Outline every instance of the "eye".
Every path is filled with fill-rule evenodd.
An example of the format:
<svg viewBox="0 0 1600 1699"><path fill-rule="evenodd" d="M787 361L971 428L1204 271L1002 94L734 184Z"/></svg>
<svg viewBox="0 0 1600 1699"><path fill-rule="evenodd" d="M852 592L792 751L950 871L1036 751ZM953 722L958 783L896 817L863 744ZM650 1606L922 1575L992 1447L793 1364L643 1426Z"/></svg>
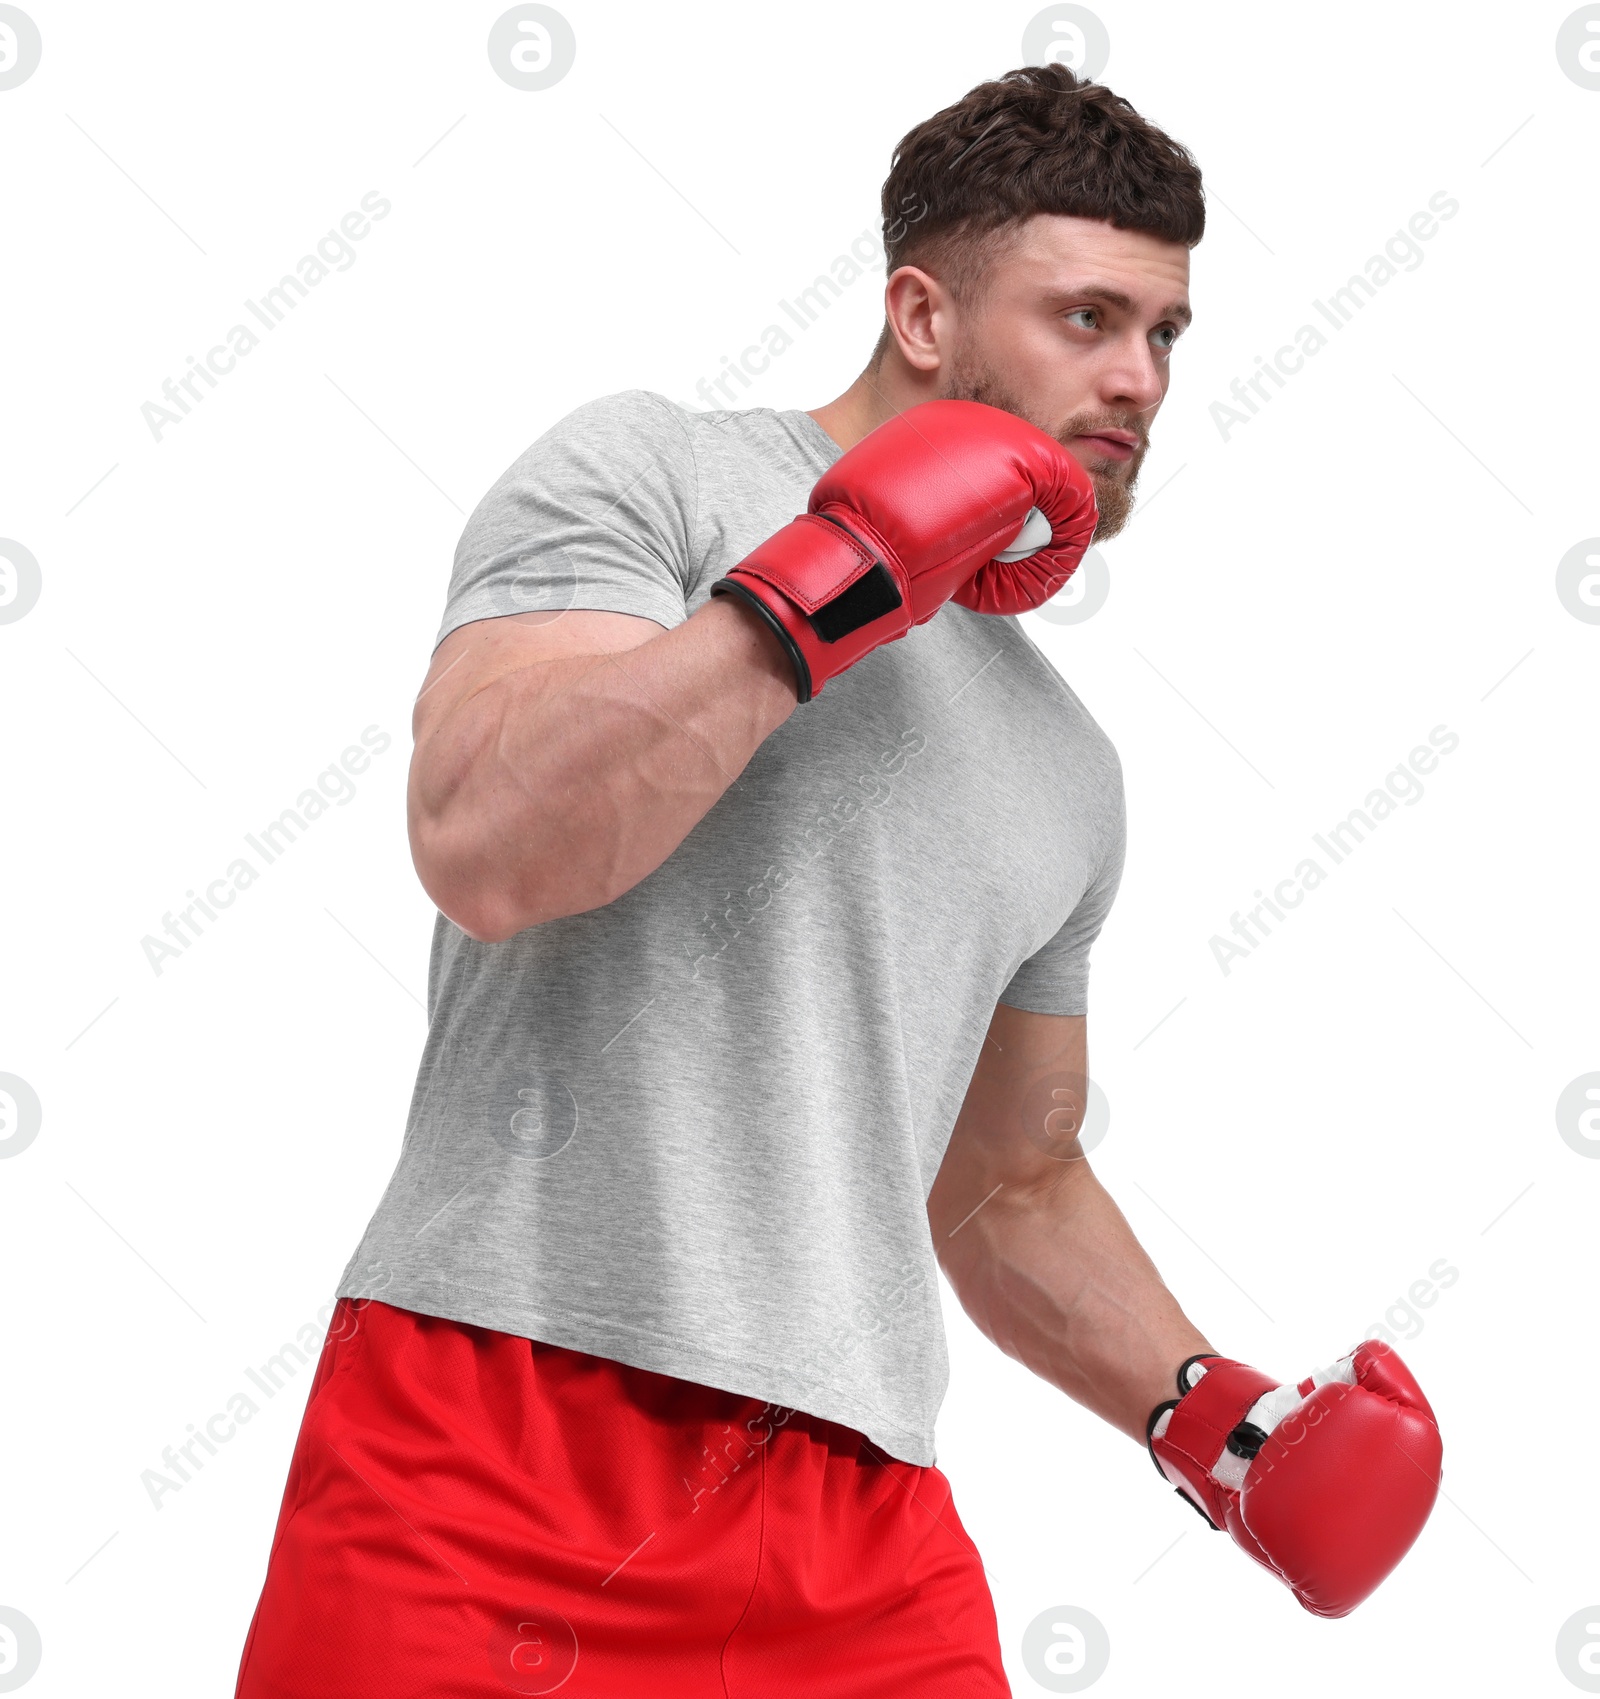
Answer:
<svg viewBox="0 0 1600 1699"><path fill-rule="evenodd" d="M1085 308L1069 310L1064 316L1068 320L1086 315L1097 316L1099 310L1090 306ZM1084 328L1093 328L1091 325Z"/></svg>
<svg viewBox="0 0 1600 1699"><path fill-rule="evenodd" d="M1154 335L1169 335L1170 339L1161 345L1165 351L1170 351L1183 334L1182 330L1177 325L1165 325L1158 328Z"/></svg>

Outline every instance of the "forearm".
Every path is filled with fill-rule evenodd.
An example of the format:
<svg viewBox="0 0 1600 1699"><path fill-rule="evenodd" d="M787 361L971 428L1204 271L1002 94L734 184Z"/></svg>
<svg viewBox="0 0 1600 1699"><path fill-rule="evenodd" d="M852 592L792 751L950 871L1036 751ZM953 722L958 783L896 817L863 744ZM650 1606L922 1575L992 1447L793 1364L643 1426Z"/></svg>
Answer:
<svg viewBox="0 0 1600 1699"><path fill-rule="evenodd" d="M507 672L451 709L413 758L410 818L414 859L433 873L429 892L447 914L463 916L474 936L497 940L545 920L598 907L630 889L666 860L745 767L755 750L797 706L793 670L769 630L732 600L715 598L676 628L616 654L555 659Z"/></svg>
<svg viewBox="0 0 1600 1699"><path fill-rule="evenodd" d="M1173 1373L1185 1358L1212 1349L1182 1311L1114 1201L1080 1157L1033 1187L1002 1186L964 1220L934 1222L935 1244L942 1266L969 1317L999 1348L1142 1444L1149 1411L1174 1394Z"/></svg>

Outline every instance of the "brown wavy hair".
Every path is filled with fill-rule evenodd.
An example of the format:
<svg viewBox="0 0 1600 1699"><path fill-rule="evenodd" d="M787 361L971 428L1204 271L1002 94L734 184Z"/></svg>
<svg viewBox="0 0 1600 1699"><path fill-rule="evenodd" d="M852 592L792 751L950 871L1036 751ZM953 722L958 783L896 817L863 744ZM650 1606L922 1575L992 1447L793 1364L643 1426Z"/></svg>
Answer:
<svg viewBox="0 0 1600 1699"><path fill-rule="evenodd" d="M1204 234L1205 207L1200 170L1190 153L1105 86L1080 79L1063 64L1019 68L975 87L960 100L914 127L899 141L880 197L887 271L912 263L933 273L964 305L978 299L988 269L1026 219L1041 213L1084 217L1194 247ZM872 358L877 365L890 340L886 324Z"/></svg>

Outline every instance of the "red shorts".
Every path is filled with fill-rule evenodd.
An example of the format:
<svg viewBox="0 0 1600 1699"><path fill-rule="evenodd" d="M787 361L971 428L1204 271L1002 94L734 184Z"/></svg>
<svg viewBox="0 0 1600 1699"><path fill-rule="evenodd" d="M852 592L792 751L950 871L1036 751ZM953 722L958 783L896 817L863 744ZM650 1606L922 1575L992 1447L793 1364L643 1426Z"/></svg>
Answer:
<svg viewBox="0 0 1600 1699"><path fill-rule="evenodd" d="M1009 1695L986 1576L941 1472L886 1457L853 1429L767 1403L524 1338L367 1301L340 1299L320 1358L291 1463L261 1597L245 1644L235 1699L460 1699L561 1692L564 1699L876 1699L996 1699Z"/></svg>

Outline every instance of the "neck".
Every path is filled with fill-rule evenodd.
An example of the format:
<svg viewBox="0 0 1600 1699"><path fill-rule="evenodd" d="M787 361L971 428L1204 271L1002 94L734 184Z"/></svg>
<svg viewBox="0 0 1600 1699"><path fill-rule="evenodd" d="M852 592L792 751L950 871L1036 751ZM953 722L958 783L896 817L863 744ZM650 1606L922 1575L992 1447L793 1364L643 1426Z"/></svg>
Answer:
<svg viewBox="0 0 1600 1699"><path fill-rule="evenodd" d="M842 395L821 407L806 411L842 449L849 449L879 425L908 408L936 396L936 379L911 372L890 353L876 370L868 366Z"/></svg>

